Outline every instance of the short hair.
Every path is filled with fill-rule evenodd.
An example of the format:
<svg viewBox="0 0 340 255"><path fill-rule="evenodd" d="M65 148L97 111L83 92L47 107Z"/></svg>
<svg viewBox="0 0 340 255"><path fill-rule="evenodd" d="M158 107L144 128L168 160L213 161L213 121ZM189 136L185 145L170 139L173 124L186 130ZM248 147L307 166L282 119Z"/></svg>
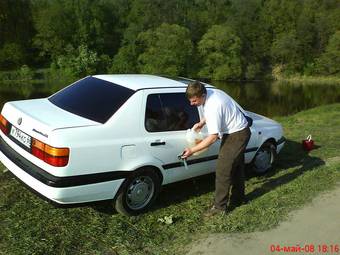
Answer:
<svg viewBox="0 0 340 255"><path fill-rule="evenodd" d="M204 85L198 81L193 81L188 84L186 91L186 96L188 99L192 98L196 96L197 97L202 97L202 96L207 94L207 93L206 89Z"/></svg>

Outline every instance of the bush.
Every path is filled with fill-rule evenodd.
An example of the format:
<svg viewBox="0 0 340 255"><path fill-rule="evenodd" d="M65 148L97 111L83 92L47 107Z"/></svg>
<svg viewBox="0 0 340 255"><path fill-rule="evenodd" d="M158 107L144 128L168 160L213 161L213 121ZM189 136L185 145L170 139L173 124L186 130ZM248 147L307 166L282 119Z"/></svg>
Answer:
<svg viewBox="0 0 340 255"><path fill-rule="evenodd" d="M271 46L271 55L273 66L282 66L281 72L285 75L290 75L302 70L303 64L304 64L302 59L301 52L301 44L296 35L296 31L291 31L288 33L282 33L277 36L274 40Z"/></svg>
<svg viewBox="0 0 340 255"><path fill-rule="evenodd" d="M1 72L0 75L0 82L6 84L6 83L17 84L31 84L33 81L34 75L34 71L27 66L28 65L22 65L20 69L13 71Z"/></svg>
<svg viewBox="0 0 340 255"><path fill-rule="evenodd" d="M18 76L19 80L22 81L28 82L32 82L34 77L34 71L27 66L28 65L24 65L19 69Z"/></svg>
<svg viewBox="0 0 340 255"><path fill-rule="evenodd" d="M247 80L251 80L256 78L259 74L261 70L260 64L258 63L254 63L256 64L250 64L248 65L246 70L245 77Z"/></svg>
<svg viewBox="0 0 340 255"><path fill-rule="evenodd" d="M236 34L231 27L224 25L213 25L202 38L198 45L198 50L203 60L204 65L199 72L199 76L205 78L209 78L215 80L240 79L242 74L241 61L241 40Z"/></svg>
<svg viewBox="0 0 340 255"><path fill-rule="evenodd" d="M66 54L58 57L56 59L51 66L52 71L56 72L59 68L66 76L73 77L81 77L89 75L96 73L98 68L100 65L101 59L96 52L91 50L85 45L81 45L75 50L70 44L66 49ZM102 57L102 60L106 60L108 58Z"/></svg>
<svg viewBox="0 0 340 255"><path fill-rule="evenodd" d="M175 76L186 74L186 70L188 65L188 62L192 54L193 47L189 31L187 28L174 24L171 25L164 23L156 29L151 29L138 35L138 40L142 45L143 52L138 57L138 65L139 69L142 73L161 74Z"/></svg>
<svg viewBox="0 0 340 255"><path fill-rule="evenodd" d="M317 61L317 73L325 75L340 75L340 31L335 32L330 38L327 46L325 51L320 57Z"/></svg>
<svg viewBox="0 0 340 255"><path fill-rule="evenodd" d="M137 59L136 48L134 44L130 44L132 45L127 45L120 48L117 54L114 56L112 65L109 69L108 71L112 73L137 73L137 67L136 69L137 63Z"/></svg>
<svg viewBox="0 0 340 255"><path fill-rule="evenodd" d="M22 65L25 61L25 55L23 50L21 46L15 43L6 43L0 51L0 67L4 69L10 69L17 68Z"/></svg>
<svg viewBox="0 0 340 255"><path fill-rule="evenodd" d="M71 83L79 78L73 73L71 69L67 68L58 68L58 66L54 63L52 63L50 69L46 72L45 77L45 83L49 85L49 87L57 89L66 84L70 84Z"/></svg>

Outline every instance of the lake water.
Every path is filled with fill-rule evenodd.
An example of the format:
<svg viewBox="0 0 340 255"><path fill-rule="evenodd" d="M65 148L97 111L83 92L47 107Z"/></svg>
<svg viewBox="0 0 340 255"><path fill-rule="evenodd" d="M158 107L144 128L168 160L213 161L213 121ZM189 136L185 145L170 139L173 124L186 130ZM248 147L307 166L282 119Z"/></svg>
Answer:
<svg viewBox="0 0 340 255"><path fill-rule="evenodd" d="M261 82L241 83L219 82L212 82L211 84L225 91L237 101L244 109L258 113L269 117L289 115L300 111L322 105L340 102L340 85L328 85L322 84L318 85L314 85L291 84L275 82ZM66 85L55 85L33 84L24 85L22 84L0 84L0 104L1 110L4 103L8 101L46 97L57 91Z"/></svg>

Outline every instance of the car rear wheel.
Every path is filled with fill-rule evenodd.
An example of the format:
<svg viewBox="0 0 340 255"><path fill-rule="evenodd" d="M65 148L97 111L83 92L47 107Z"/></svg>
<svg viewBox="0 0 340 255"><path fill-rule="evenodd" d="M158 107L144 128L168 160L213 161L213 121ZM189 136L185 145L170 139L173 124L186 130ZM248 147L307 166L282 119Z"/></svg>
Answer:
<svg viewBox="0 0 340 255"><path fill-rule="evenodd" d="M144 169L137 172L132 176L125 181L122 187L117 196L115 203L115 209L120 213L127 216L136 215L146 211L149 208L156 198L160 190L160 179L157 173L151 169Z"/></svg>
<svg viewBox="0 0 340 255"><path fill-rule="evenodd" d="M270 142L265 142L257 152L254 158L253 163L253 171L259 174L262 174L270 170L275 159L276 155L276 148L274 144Z"/></svg>

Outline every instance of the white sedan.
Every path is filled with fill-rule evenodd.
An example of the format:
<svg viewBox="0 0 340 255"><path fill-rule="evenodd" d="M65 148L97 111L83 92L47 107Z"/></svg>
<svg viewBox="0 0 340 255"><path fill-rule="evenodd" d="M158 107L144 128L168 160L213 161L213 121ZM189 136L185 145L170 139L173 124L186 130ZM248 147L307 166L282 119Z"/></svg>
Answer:
<svg viewBox="0 0 340 255"><path fill-rule="evenodd" d="M51 201L60 204L70 204L112 199L118 212L129 215L135 215L145 211L152 204L163 185L214 172L220 143L218 141L201 154L191 157L186 163L178 157L187 146L186 133L202 116L202 108L191 106L185 96L186 87L191 80L183 78L174 79L149 75L97 75L85 77L47 98L9 102L4 105L0 117L0 160L15 176L34 191ZM253 163L253 169L258 172L264 172L270 169L275 156L282 148L285 142L281 125L275 121L251 112L245 111L251 124L251 137L245 152L245 163ZM215 90L213 86L205 84L207 90Z"/></svg>

